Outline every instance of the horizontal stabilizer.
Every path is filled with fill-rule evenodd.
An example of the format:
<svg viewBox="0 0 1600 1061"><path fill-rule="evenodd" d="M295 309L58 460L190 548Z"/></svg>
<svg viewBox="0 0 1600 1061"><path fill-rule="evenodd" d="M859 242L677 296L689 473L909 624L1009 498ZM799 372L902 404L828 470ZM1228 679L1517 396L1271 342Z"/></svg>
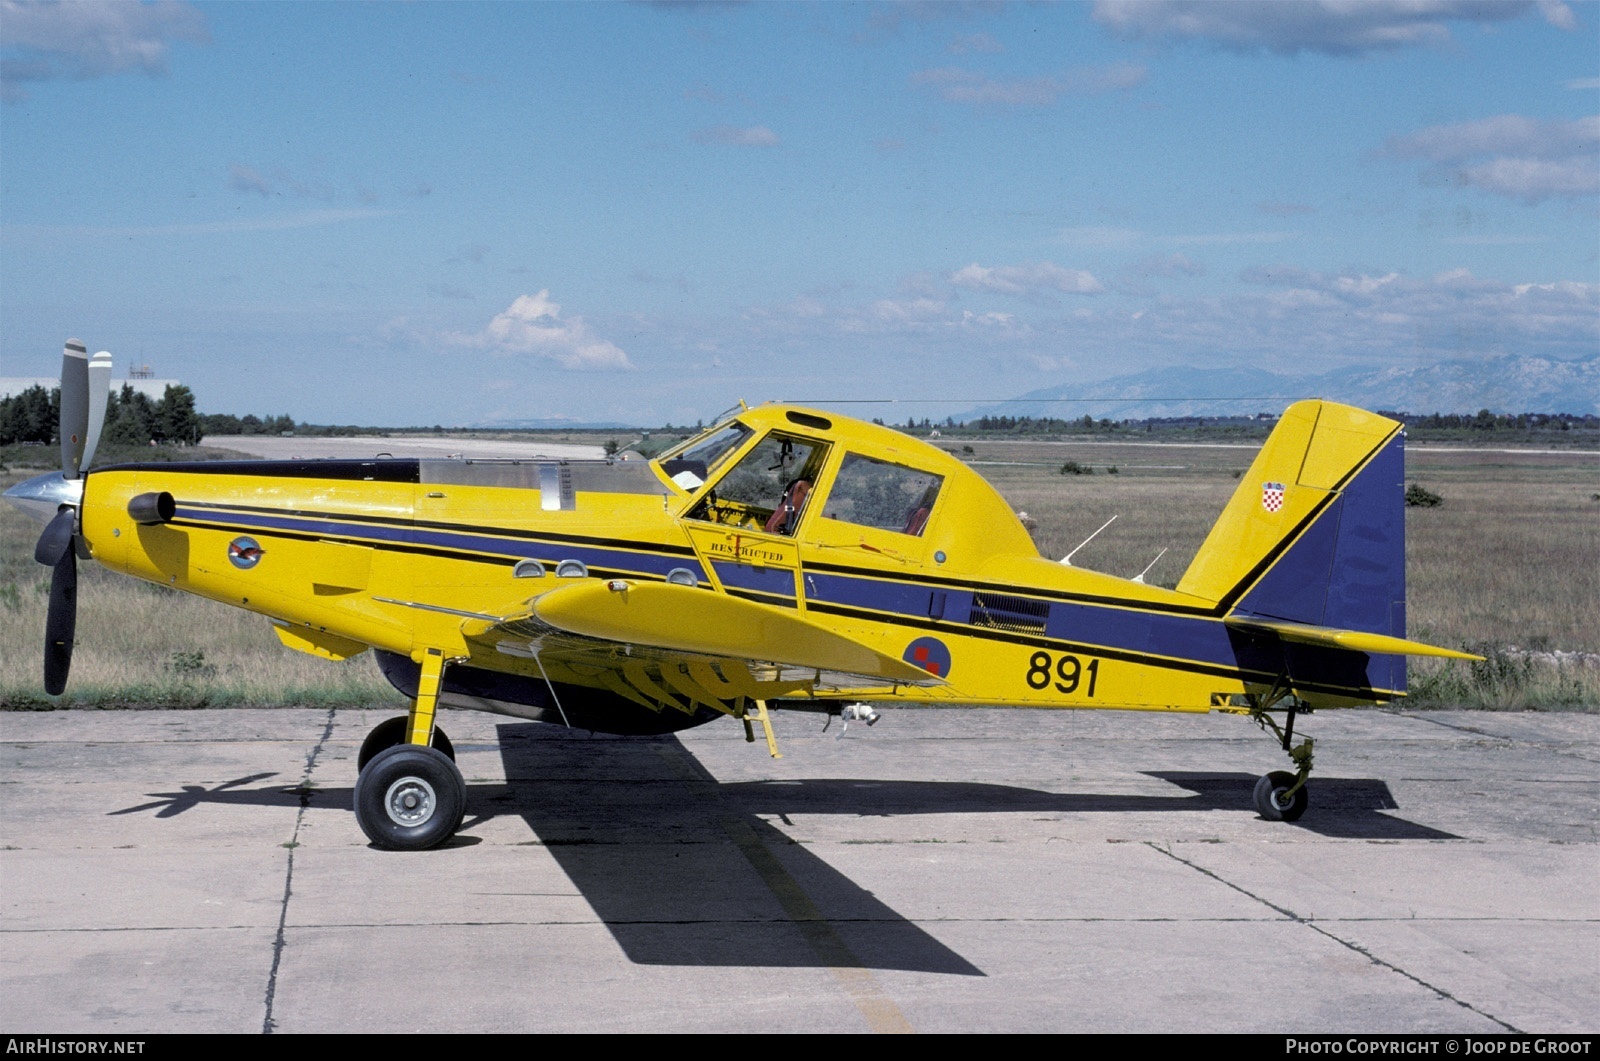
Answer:
<svg viewBox="0 0 1600 1061"><path fill-rule="evenodd" d="M546 592L532 602L531 617L560 631L614 642L700 656L795 666L904 684L937 685L945 683L927 671L809 621L793 611L672 583L638 583L589 579ZM482 632L467 628L469 638Z"/></svg>
<svg viewBox="0 0 1600 1061"><path fill-rule="evenodd" d="M1251 618L1231 617L1224 620L1226 626L1244 631L1268 632L1288 641L1383 655L1430 656L1478 661L1484 658L1477 655L1387 635L1285 622L1274 622Z"/></svg>

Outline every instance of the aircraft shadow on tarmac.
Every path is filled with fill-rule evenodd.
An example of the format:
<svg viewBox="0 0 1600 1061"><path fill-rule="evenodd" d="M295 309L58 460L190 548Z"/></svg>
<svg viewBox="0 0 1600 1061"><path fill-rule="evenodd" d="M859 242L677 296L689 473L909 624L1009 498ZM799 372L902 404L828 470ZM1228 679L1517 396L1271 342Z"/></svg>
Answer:
<svg viewBox="0 0 1600 1061"><path fill-rule="evenodd" d="M521 814L631 959L640 964L791 967L820 965L983 975L976 968L782 831L770 819L788 822L790 815L908 816L926 814L1045 813L1249 810L1254 776L1234 773L1150 773L1188 793L1180 796L1120 796L1054 793L997 783L848 779L718 782L675 737L611 740L602 754L580 736L540 725L504 724L497 726L507 788L482 800ZM1298 825L1321 835L1358 838L1447 839L1453 835L1380 813L1398 809L1384 781L1325 778L1317 787L1321 812Z"/></svg>
<svg viewBox="0 0 1600 1061"><path fill-rule="evenodd" d="M602 739L604 745L541 724L498 725L507 788L471 805L463 830L475 824L472 814L516 813L523 817L632 962L646 965L805 968L864 968L984 976L982 971L760 816L782 813L749 806L738 785L720 784L675 737Z"/></svg>
<svg viewBox="0 0 1600 1061"><path fill-rule="evenodd" d="M469 784L467 829L505 813L520 814L633 962L641 964L770 967L859 967L980 976L984 973L767 821L797 815L901 816L927 814L1246 811L1254 778L1242 773L1147 772L1185 791L1183 795L1112 795L1050 792L991 783L854 779L718 782L675 737L591 739L541 724L498 725L506 785ZM1399 808L1381 780L1319 778L1310 812L1293 826L1331 838L1449 840L1460 837L1383 813ZM350 807L350 788L243 787L276 775L261 772L211 787L188 785L110 814L154 813L169 818L203 804ZM453 845L475 844L475 837L458 836Z"/></svg>

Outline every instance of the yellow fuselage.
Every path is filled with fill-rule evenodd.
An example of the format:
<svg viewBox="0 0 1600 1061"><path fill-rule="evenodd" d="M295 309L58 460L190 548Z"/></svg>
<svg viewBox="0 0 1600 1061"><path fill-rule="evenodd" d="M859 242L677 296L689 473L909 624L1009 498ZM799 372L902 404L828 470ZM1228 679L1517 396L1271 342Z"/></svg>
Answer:
<svg viewBox="0 0 1600 1061"><path fill-rule="evenodd" d="M796 685L792 695L1063 707L1206 711L1268 687L1282 676L1240 650L1240 634L1222 621L1232 603L1116 578L1043 560L1012 510L983 479L949 455L888 428L766 405L740 415L751 437L685 483L665 461L622 460L601 462L416 460L257 462L125 466L97 470L88 479L81 514L82 535L96 560L110 568L269 616L289 646L337 659L371 647L413 659L434 648L458 665L615 691L618 673L558 652L538 661L475 633L527 610L540 595L576 576L636 584L674 581L781 610L921 669L937 682L923 685L818 677ZM811 456L802 473L811 492L787 530L768 530L773 508L717 498L718 479L771 431ZM829 491L849 454L936 484L906 527L875 526L843 514ZM1361 679L1301 684L1328 705L1387 699L1392 692ZM172 494L176 514L167 522L140 524L129 513L130 500L155 491ZM738 631L713 626L748 620L696 612L688 621L714 625L697 633L709 644L733 640Z"/></svg>

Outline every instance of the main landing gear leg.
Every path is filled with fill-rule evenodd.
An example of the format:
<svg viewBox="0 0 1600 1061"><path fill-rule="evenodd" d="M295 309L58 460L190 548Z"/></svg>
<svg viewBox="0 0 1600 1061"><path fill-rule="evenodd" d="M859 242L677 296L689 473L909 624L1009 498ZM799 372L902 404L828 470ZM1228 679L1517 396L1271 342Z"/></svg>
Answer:
<svg viewBox="0 0 1600 1061"><path fill-rule="evenodd" d="M1254 790L1254 801L1257 810L1266 820L1292 822L1298 820L1304 813L1308 804L1307 782L1313 761L1313 740L1307 736L1298 746L1292 746L1293 728L1299 704L1292 698L1282 726L1269 714L1266 706L1256 706L1249 714L1264 729L1271 729L1278 737L1282 747L1295 765L1295 772L1278 771L1270 772L1259 779Z"/></svg>
<svg viewBox="0 0 1600 1061"><path fill-rule="evenodd" d="M391 850L420 850L438 846L454 835L465 813L465 785L448 740L434 725L435 709L442 684L445 660L440 649L427 649L422 659L416 697L409 716L389 720L375 728L363 744L353 805L358 824L375 846Z"/></svg>

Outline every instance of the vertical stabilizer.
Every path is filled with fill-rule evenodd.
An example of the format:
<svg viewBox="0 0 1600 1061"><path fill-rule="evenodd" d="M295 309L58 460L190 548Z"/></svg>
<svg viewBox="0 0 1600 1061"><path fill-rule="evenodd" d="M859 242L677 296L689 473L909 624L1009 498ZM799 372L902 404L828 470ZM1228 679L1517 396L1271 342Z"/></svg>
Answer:
<svg viewBox="0 0 1600 1061"><path fill-rule="evenodd" d="M1405 637L1404 465L1402 424L1352 407L1321 401L1305 401L1288 409L1247 473L1177 588L1219 603L1232 615Z"/></svg>

